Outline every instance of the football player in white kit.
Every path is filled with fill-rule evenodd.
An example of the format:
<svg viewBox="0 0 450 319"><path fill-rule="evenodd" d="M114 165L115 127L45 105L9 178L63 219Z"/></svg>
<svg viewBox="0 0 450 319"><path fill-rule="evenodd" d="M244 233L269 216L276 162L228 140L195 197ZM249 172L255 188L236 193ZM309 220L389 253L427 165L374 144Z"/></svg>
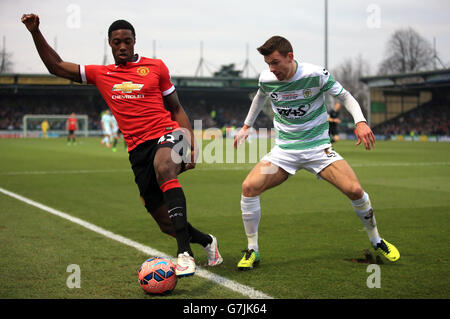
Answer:
<svg viewBox="0 0 450 319"><path fill-rule="evenodd" d="M112 116L109 110L105 110L101 118L101 123L103 136L104 136L101 142L102 145L106 145L109 149L111 147L112 127Z"/></svg>
<svg viewBox="0 0 450 319"><path fill-rule="evenodd" d="M269 69L262 71L259 78L259 89L253 100L243 126L234 140L235 147L245 141L255 120L262 109L266 100L270 98L272 109L274 113L274 128L276 132L276 144L270 152L262 158L251 171L242 184L241 209L244 228L249 244L237 266L242 270L253 269L260 261L258 241L258 228L261 216L260 195L266 190L282 183L291 175L295 174L297 170L305 169L332 184L348 197L355 212L364 225L374 249L390 261L397 261L400 255L396 247L380 237L369 196L363 189L350 165L336 152L332 149L328 131L329 125L324 93L330 94L339 100L353 117L355 124L355 133L358 140L357 145L363 143L368 151L374 146L375 140L374 134L369 127L358 103L331 75L327 70L321 67L295 60L292 47L288 40L279 36L273 36L257 49L264 57Z"/></svg>
<svg viewBox="0 0 450 319"><path fill-rule="evenodd" d="M119 136L118 135L119 128L116 120L113 114L111 114L111 128L112 136L111 134L112 142L112 151L115 152L117 151L117 148L116 148Z"/></svg>

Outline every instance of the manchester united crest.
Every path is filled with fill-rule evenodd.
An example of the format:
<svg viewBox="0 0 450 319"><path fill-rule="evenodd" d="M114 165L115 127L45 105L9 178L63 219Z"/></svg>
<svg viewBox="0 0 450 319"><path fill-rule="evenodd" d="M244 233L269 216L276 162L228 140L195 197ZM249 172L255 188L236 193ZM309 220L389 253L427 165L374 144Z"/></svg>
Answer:
<svg viewBox="0 0 450 319"><path fill-rule="evenodd" d="M138 67L137 70L137 72L139 75L144 77L145 76L149 73L149 68L147 67L141 66L143 67Z"/></svg>

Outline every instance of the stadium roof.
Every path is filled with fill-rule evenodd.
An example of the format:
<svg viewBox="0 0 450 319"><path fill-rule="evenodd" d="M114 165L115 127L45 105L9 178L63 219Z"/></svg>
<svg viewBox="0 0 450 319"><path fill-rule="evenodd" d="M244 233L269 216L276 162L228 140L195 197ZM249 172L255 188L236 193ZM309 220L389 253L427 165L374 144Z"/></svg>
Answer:
<svg viewBox="0 0 450 319"><path fill-rule="evenodd" d="M187 88L209 88L213 89L222 88L247 89L253 89L258 88L258 78L239 78L203 77L181 77L173 76L171 79L175 86ZM49 74L22 74L6 73L4 74L0 74L0 85L75 85L77 86L81 84L72 81Z"/></svg>
<svg viewBox="0 0 450 319"><path fill-rule="evenodd" d="M392 74L377 76L363 77L359 79L365 83L370 87L414 87L414 86L423 88L428 87L446 86L450 86L450 69L442 69L440 70L426 71L410 73L396 74Z"/></svg>

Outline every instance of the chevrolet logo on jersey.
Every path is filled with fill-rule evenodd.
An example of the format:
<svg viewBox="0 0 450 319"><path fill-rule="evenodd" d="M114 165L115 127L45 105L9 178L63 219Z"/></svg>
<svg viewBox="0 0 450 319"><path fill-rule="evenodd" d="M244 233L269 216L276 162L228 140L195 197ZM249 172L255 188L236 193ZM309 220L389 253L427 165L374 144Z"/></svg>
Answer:
<svg viewBox="0 0 450 319"><path fill-rule="evenodd" d="M131 93L134 91L140 91L144 85L145 84L136 84L132 82L123 82L120 84L116 84L113 86L112 91L120 91L123 93Z"/></svg>

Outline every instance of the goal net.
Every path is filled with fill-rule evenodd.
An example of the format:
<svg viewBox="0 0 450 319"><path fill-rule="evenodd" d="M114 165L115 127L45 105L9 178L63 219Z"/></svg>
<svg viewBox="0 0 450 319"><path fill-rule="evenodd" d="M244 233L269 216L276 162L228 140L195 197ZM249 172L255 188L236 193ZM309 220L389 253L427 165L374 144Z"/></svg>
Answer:
<svg viewBox="0 0 450 319"><path fill-rule="evenodd" d="M66 124L67 120L71 115L36 114L27 114L23 116L23 137L42 137L42 129L41 124L45 119L49 123L49 127L47 131L48 137L54 137L67 136L68 132L66 129ZM75 115L78 121L78 129L74 134L88 137L88 115Z"/></svg>

